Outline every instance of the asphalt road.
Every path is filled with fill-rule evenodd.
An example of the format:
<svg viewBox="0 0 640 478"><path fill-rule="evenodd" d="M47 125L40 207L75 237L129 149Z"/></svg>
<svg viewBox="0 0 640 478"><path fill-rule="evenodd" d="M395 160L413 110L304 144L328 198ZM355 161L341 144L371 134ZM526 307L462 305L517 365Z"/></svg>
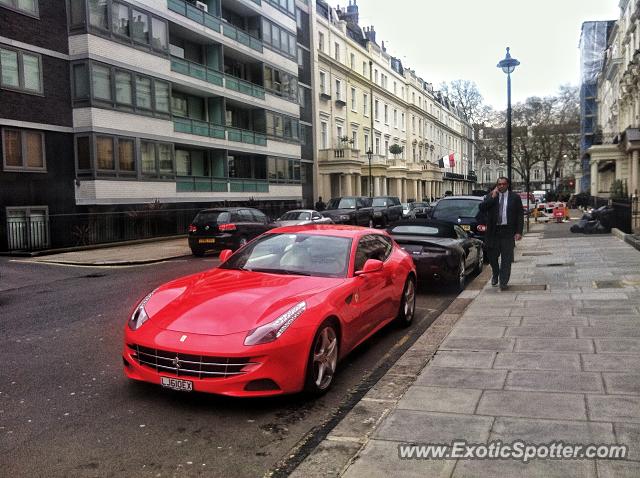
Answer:
<svg viewBox="0 0 640 478"><path fill-rule="evenodd" d="M315 401L301 396L243 400L206 395L171 392L152 385L133 383L123 377L120 355L123 325L132 306L152 288L170 279L216 266L217 260L211 258L176 260L145 266L110 268L73 267L31 263L0 258L0 451L0 469L3 476L27 477L184 476L262 476L287 459L298 443L326 430L327 422L372 384L372 377L379 377L452 301L456 294L439 286L419 290L416 322L408 331L389 325L342 362L332 391Z"/></svg>

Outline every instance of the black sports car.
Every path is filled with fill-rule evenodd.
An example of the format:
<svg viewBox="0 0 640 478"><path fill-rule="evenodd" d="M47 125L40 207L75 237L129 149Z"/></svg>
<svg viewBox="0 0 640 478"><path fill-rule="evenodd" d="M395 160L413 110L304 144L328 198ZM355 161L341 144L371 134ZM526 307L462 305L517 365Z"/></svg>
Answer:
<svg viewBox="0 0 640 478"><path fill-rule="evenodd" d="M420 279L453 282L460 291L464 289L467 276L473 272L480 273L484 265L483 244L481 240L470 237L460 226L446 222L426 219L405 219L386 229L397 243L407 252L412 255Z"/></svg>

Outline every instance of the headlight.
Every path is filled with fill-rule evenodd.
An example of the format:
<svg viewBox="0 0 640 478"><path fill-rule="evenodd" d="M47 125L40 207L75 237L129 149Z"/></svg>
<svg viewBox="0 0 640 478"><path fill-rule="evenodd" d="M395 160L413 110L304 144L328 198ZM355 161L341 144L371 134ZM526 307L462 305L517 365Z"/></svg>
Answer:
<svg viewBox="0 0 640 478"><path fill-rule="evenodd" d="M147 321L149 317L145 310L145 306L155 291L152 291L141 301L135 309L130 318L128 322L128 325L131 330L137 330Z"/></svg>
<svg viewBox="0 0 640 478"><path fill-rule="evenodd" d="M262 344L271 342L277 339L291 324L296 319L306 310L306 304L304 301L297 304L280 316L271 322L249 331L244 341L244 345L248 346Z"/></svg>
<svg viewBox="0 0 640 478"><path fill-rule="evenodd" d="M350 219L350 216L348 215L340 215L340 220L346 221Z"/></svg>

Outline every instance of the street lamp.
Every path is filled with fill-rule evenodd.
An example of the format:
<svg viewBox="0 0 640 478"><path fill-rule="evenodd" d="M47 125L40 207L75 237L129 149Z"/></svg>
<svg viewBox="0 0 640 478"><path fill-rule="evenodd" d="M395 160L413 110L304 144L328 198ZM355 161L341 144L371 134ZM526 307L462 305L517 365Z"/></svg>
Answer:
<svg viewBox="0 0 640 478"><path fill-rule="evenodd" d="M501 68L504 73L507 74L507 176L511 187L512 175L512 152L511 117L511 84L510 75L521 62L510 56L510 47L506 47L506 57L497 64L497 67Z"/></svg>
<svg viewBox="0 0 640 478"><path fill-rule="evenodd" d="M369 148L369 149L366 153L368 157L368 181L369 197L373 197L372 188L372 171L371 167L373 166L371 164L372 160L373 152L371 148Z"/></svg>

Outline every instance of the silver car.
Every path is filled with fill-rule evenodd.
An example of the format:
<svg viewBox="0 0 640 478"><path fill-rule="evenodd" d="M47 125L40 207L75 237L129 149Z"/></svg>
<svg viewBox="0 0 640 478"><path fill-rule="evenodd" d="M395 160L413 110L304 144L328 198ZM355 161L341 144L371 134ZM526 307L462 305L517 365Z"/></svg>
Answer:
<svg viewBox="0 0 640 478"><path fill-rule="evenodd" d="M333 221L329 218L324 216L318 211L310 209L300 209L296 210L292 210L285 213L270 225L274 227L279 227L299 225L318 224L333 224Z"/></svg>

